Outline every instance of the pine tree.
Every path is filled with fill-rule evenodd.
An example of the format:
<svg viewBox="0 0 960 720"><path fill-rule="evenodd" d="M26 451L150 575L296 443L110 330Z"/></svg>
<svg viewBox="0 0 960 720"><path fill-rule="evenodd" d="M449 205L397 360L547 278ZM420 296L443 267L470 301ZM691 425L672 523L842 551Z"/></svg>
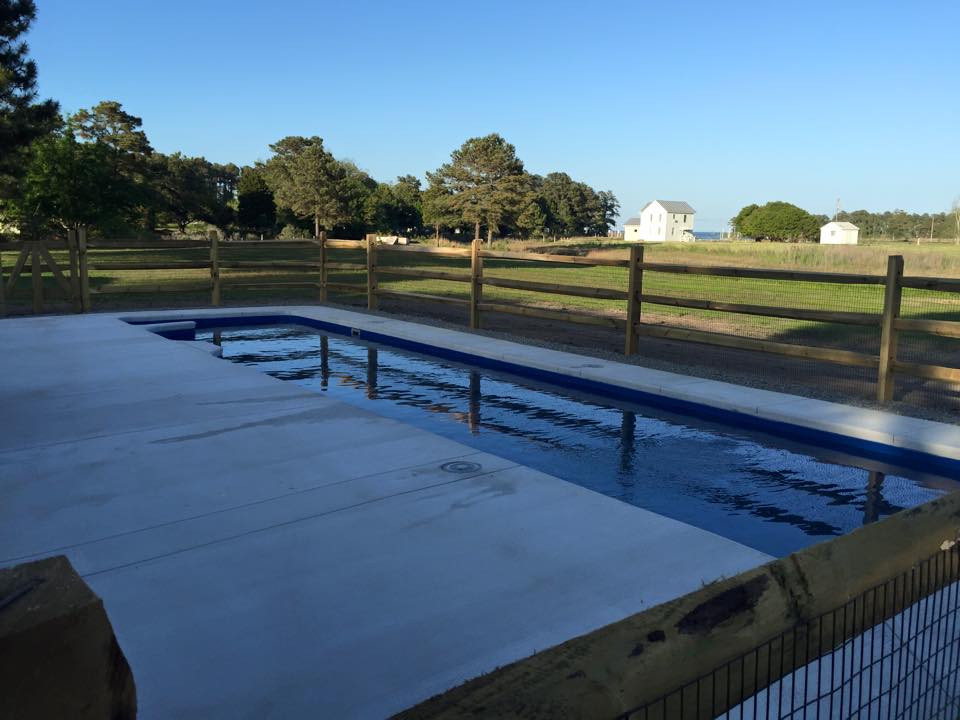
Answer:
<svg viewBox="0 0 960 720"><path fill-rule="evenodd" d="M263 233L272 231L276 223L276 206L273 195L269 188L265 179L262 166L242 168L237 185L238 199L238 207L237 214L240 227Z"/></svg>
<svg viewBox="0 0 960 720"><path fill-rule="evenodd" d="M347 223L353 216L356 185L347 167L326 150L320 137L288 136L270 146L275 155L264 165L265 178L274 195L277 208L290 210L296 217L313 219L316 237L324 229L328 229L339 223Z"/></svg>
<svg viewBox="0 0 960 720"><path fill-rule="evenodd" d="M517 228L528 238L538 233L542 233L546 226L547 216L543 209L541 202L536 199L532 199L520 214L516 220Z"/></svg>
<svg viewBox="0 0 960 720"><path fill-rule="evenodd" d="M520 212L532 181L517 157L515 147L497 134L492 134L482 137L469 139L451 154L451 161L427 176L431 185L439 187L437 197L462 220L475 225L475 236L479 237L481 225L486 225L488 243L502 224L509 222Z"/></svg>
<svg viewBox="0 0 960 720"><path fill-rule="evenodd" d="M59 122L58 104L51 100L37 102L36 88L37 72L36 63L28 58L28 47L20 38L28 29L37 15L34 0L0 0L0 197L9 197L14 191L17 178L22 176L25 152L32 142L53 130Z"/></svg>

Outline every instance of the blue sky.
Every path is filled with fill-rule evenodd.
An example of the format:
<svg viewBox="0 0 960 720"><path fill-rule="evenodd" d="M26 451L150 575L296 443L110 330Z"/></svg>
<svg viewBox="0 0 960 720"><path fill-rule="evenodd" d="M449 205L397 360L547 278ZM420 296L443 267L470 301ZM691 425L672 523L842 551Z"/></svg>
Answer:
<svg viewBox="0 0 960 720"><path fill-rule="evenodd" d="M58 99L67 113L112 98L140 117L155 148L244 164L269 157L268 145L284 135L320 135L335 156L351 159L379 180L435 169L468 137L498 131L514 144L530 172L563 171L600 189L612 189L622 203L621 222L651 198L688 200L698 211L697 230L717 230L746 203L786 199L814 212L831 213L837 196L845 209L944 211L960 193L960 53L956 49L960 2L819 2L500 2L344 2L208 0L37 0L38 19L28 39L39 66L41 94Z"/></svg>

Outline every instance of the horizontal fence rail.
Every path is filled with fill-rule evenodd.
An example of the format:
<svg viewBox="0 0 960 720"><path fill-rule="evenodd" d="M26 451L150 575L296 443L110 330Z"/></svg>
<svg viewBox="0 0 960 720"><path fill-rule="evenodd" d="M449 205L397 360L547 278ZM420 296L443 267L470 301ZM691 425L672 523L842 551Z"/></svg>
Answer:
<svg viewBox="0 0 960 720"><path fill-rule="evenodd" d="M467 306L470 328L480 329L483 315L493 313L614 329L624 333L624 353L637 354L645 337L778 355L876 371L877 401L892 400L896 375L960 384L960 368L899 357L899 340L903 333L960 340L960 321L900 316L904 289L960 295L960 279L905 276L902 256L891 256L884 275L691 265L645 261L643 245L632 246L627 259L484 249L479 239L468 248L439 248L420 245L380 245L375 234L360 240L330 239L323 233L316 239L273 241L222 241L218 238L165 241L130 240L126 241L88 240L83 228L68 232L65 237L0 245L0 313L4 314L18 277L30 275L33 312L44 311L42 275L47 272L77 313L91 311L91 296L130 293L210 293L210 304L219 306L225 292L261 288L311 290L320 302L328 302L331 294L366 296L368 310L377 310L382 299L413 300ZM874 312L785 306L671 294L645 287L645 274L761 281L797 285L799 291L820 286L861 286L883 294ZM879 334L879 347L871 352L767 339L679 324L649 311L651 307L862 328ZM508 277L492 271L505 264L518 268L609 268L622 279L624 287L608 287ZM144 271L143 284L115 286L101 282L91 288L90 271ZM393 286L396 280L429 280L453 285L450 295ZM140 260L123 252L172 250L202 252L194 259L151 257ZM242 255L248 249L289 250L297 254L290 259L254 260ZM563 307L563 297L608 302L610 312ZM151 272L206 271L192 279L158 282L149 280ZM419 267L428 257L460 267ZM505 300L516 295L527 299L531 294L548 302ZM16 254L12 266L4 266L3 251ZM68 254L65 260L57 260L51 252ZM484 298L484 287L498 289ZM454 290L466 285L468 292Z"/></svg>
<svg viewBox="0 0 960 720"><path fill-rule="evenodd" d="M415 246L379 246L368 238L368 271L375 277L369 282L376 298L399 297L469 305L471 327L479 328L483 313L505 313L519 316L626 330L625 353L636 353L641 336L787 356L845 366L874 369L877 373L878 401L891 400L895 373L951 382L960 382L960 369L897 360L897 335L901 332L926 333L942 337L960 338L960 321L899 319L901 296L904 287L945 292L960 292L960 280L903 276L902 258L892 257L887 275L879 275L707 266L644 262L642 246L634 247L628 260L520 252L502 252L483 249L477 240L471 250L447 248L443 249ZM688 276L707 276L795 283L872 286L884 289L884 302L876 313L825 310L730 302L643 292L643 271ZM880 349L876 354L746 337L643 321L643 305L664 306L714 312L868 328L881 331ZM629 273L627 290L485 276L483 270L484 260L538 264L625 268ZM583 310L557 309L482 299L484 286L552 296L590 298L625 302L626 319ZM379 288L379 279L385 277L419 278L472 284L469 301L459 298ZM376 260L377 253L412 253L471 259L470 273L380 265ZM379 307L377 300L367 305L372 309Z"/></svg>

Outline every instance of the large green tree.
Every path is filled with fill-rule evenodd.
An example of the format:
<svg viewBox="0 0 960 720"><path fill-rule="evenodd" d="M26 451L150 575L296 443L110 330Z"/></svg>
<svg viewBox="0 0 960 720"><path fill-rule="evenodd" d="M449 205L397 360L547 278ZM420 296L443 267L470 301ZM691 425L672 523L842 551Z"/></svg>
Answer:
<svg viewBox="0 0 960 720"><path fill-rule="evenodd" d="M181 233L185 233L189 224L198 219L201 214L207 187L202 158L187 157L178 152L170 155L157 154L153 157L154 173L156 180L156 187L162 200L162 210L164 215L177 226Z"/></svg>
<svg viewBox="0 0 960 720"><path fill-rule="evenodd" d="M35 62L28 57L28 45L21 39L37 15L34 0L0 0L0 197L9 197L17 192L17 179L21 177L26 164L25 154L33 141L52 131L59 123L58 104L51 100L38 102L36 89L37 69Z"/></svg>
<svg viewBox="0 0 960 720"><path fill-rule="evenodd" d="M606 235L608 230L614 225L619 211L619 202L611 191L596 191L585 183L576 181L564 172L553 172L540 179L537 184L537 195L542 201L546 214L546 228L553 234L559 236L596 235Z"/></svg>
<svg viewBox="0 0 960 720"><path fill-rule="evenodd" d="M108 159L115 173L126 181L128 191L140 195L133 205L126 205L126 223L132 227L145 227L152 230L157 212L162 209L163 202L158 193L156 172L159 166L153 160L153 150L142 127L142 119L127 112L118 101L102 101L92 108L81 110L67 118L67 128L79 140L98 146L102 155Z"/></svg>
<svg viewBox="0 0 960 720"><path fill-rule="evenodd" d="M751 205L742 209L732 221L734 229L744 236L769 240L811 240L817 238L823 218L816 216L792 204L780 201L774 201L761 206Z"/></svg>
<svg viewBox="0 0 960 720"><path fill-rule="evenodd" d="M459 214L454 208L451 199L452 193L443 186L432 182L422 194L422 217L423 223L434 228L435 239L439 244L442 229L454 227L461 223Z"/></svg>
<svg viewBox="0 0 960 720"><path fill-rule="evenodd" d="M370 230L364 219L367 197L377 189L378 183L364 171L351 161L345 160L337 160L344 173L344 180L338 185L337 192L345 208L346 215L344 220L331 226L332 230L339 236L348 237L361 237Z"/></svg>
<svg viewBox="0 0 960 720"><path fill-rule="evenodd" d="M377 232L384 233L396 231L398 223L396 207L396 200L391 186L386 183L378 183L376 188L365 198L363 219L366 226Z"/></svg>
<svg viewBox="0 0 960 720"><path fill-rule="evenodd" d="M517 230L526 238L532 237L545 231L547 224L547 213L544 207L544 203L542 199L536 197L532 197L516 219Z"/></svg>
<svg viewBox="0 0 960 720"><path fill-rule="evenodd" d="M348 223L354 217L357 189L361 184L348 166L338 160L324 148L323 140L319 137L288 136L269 146L275 155L264 164L265 178L273 194L278 208L287 209L300 218L313 220L315 235L319 236L321 229L329 229L338 224Z"/></svg>
<svg viewBox="0 0 960 720"><path fill-rule="evenodd" d="M68 118L67 123L77 137L82 140L95 143L107 149L111 153L116 170L136 182L144 183L148 182L150 171L150 161L153 151L146 134L142 129L142 119L125 111L118 101L102 101L92 108L80 110Z"/></svg>
<svg viewBox="0 0 960 720"><path fill-rule="evenodd" d="M501 227L521 213L531 186L531 178L525 171L522 161L517 157L515 147L496 133L482 137L469 139L458 149L452 152L450 161L428 176L431 185L442 188L438 196L461 220L475 225L475 235L479 236L481 224L486 226L488 243Z"/></svg>
<svg viewBox="0 0 960 720"><path fill-rule="evenodd" d="M596 193L599 205L599 211L596 216L595 230L596 234L606 236L610 229L614 228L620 209L620 203L612 191L608 190L604 191L600 191Z"/></svg>
<svg viewBox="0 0 960 720"><path fill-rule="evenodd" d="M206 174L208 191L205 196L200 219L215 226L225 235L229 235L236 220L236 208L237 190L240 171L239 167L232 163L211 163L202 158Z"/></svg>
<svg viewBox="0 0 960 720"><path fill-rule="evenodd" d="M398 230L413 233L419 234L423 227L423 194L420 180L413 175L404 175L398 177L392 188L395 196L398 219Z"/></svg>
<svg viewBox="0 0 960 720"><path fill-rule="evenodd" d="M746 234L745 230L748 228L748 217L758 209L760 206L754 203L743 207L731 221L731 225L734 229L736 231L742 235Z"/></svg>
<svg viewBox="0 0 960 720"><path fill-rule="evenodd" d="M239 171L233 164L223 165L211 162L202 157L189 157L176 152L171 155L155 154L153 160L156 186L162 199L162 209L178 227L182 234L186 232L188 223L199 221L213 225L227 235L235 219L234 202Z"/></svg>
<svg viewBox="0 0 960 720"><path fill-rule="evenodd" d="M262 233L269 233L273 231L277 220L277 210L273 195L269 188L261 165L249 167L243 167L240 172L237 187L237 219L241 229Z"/></svg>
<svg viewBox="0 0 960 720"><path fill-rule="evenodd" d="M142 129L142 119L125 111L118 101L101 101L92 108L80 110L70 117L70 124L81 139L100 143L116 151L120 157L127 157L133 159L140 159L150 155L153 151L146 134Z"/></svg>
<svg viewBox="0 0 960 720"><path fill-rule="evenodd" d="M410 175L399 177L396 184L378 183L376 187L365 199L364 216L365 223L369 229L397 234L418 233L422 225L422 204L420 188L420 180Z"/></svg>
<svg viewBox="0 0 960 720"><path fill-rule="evenodd" d="M46 231L89 226L105 233L124 227L128 212L140 202L142 195L123 175L116 173L113 154L101 144L79 142L72 132L65 130L37 140L33 143L17 199L5 204L5 217L20 226L22 233L39 235Z"/></svg>

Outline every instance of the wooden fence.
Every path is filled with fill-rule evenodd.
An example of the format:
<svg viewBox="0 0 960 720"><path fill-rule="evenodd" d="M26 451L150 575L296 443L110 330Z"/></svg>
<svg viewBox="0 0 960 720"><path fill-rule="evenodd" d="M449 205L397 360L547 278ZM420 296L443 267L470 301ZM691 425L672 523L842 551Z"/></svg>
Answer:
<svg viewBox="0 0 960 720"><path fill-rule="evenodd" d="M92 310L91 296L115 292L210 292L210 305L219 306L224 293L235 288L315 288L317 301L327 302L331 292L366 296L368 310L377 310L383 297L461 304L466 308L471 329L479 329L485 313L498 313L611 328L624 333L624 353L637 354L644 336L779 355L876 370L878 402L891 401L897 374L960 384L960 368L898 360L898 338L903 331L960 339L960 321L900 318L903 288L960 293L960 279L904 276L903 256L889 256L887 274L879 275L683 265L645 262L643 245L631 246L628 259L616 259L486 250L478 239L469 248L439 248L417 245L382 245L373 234L364 241L328 239L323 233L317 240L253 242L223 242L219 240L127 242L88 241L85 230L69 231L65 239L0 245L0 251L14 249L18 254L7 279L0 254L0 313L5 313L5 305L20 274L30 272L33 312L44 312L42 273L49 270L76 313ZM644 292L644 271L693 276L710 276L834 285L882 286L882 310L868 313L724 302ZM644 321L644 306L653 305L762 317L816 322L880 329L880 342L878 354L738 336ZM484 260L506 260L527 263L623 268L627 275L626 290L484 276ZM588 298L622 302L625 318L583 310L546 308L528 304L485 300L483 287L494 287L552 296ZM209 270L209 278L189 282L90 289L89 270ZM99 262L90 258L90 250L204 249L206 260L119 261ZM381 280L389 277L448 281L469 284L468 299L381 288ZM221 249L244 247L299 249L317 259L291 262L223 259ZM379 263L380 258L391 254L400 258L420 255L469 260L470 268L451 271ZM244 270L316 274L310 281L268 281L244 278ZM329 250L351 250L365 255L365 262L330 262ZM363 272L367 283L331 282L330 273ZM58 263L50 253L50 247L66 248L66 260Z"/></svg>

